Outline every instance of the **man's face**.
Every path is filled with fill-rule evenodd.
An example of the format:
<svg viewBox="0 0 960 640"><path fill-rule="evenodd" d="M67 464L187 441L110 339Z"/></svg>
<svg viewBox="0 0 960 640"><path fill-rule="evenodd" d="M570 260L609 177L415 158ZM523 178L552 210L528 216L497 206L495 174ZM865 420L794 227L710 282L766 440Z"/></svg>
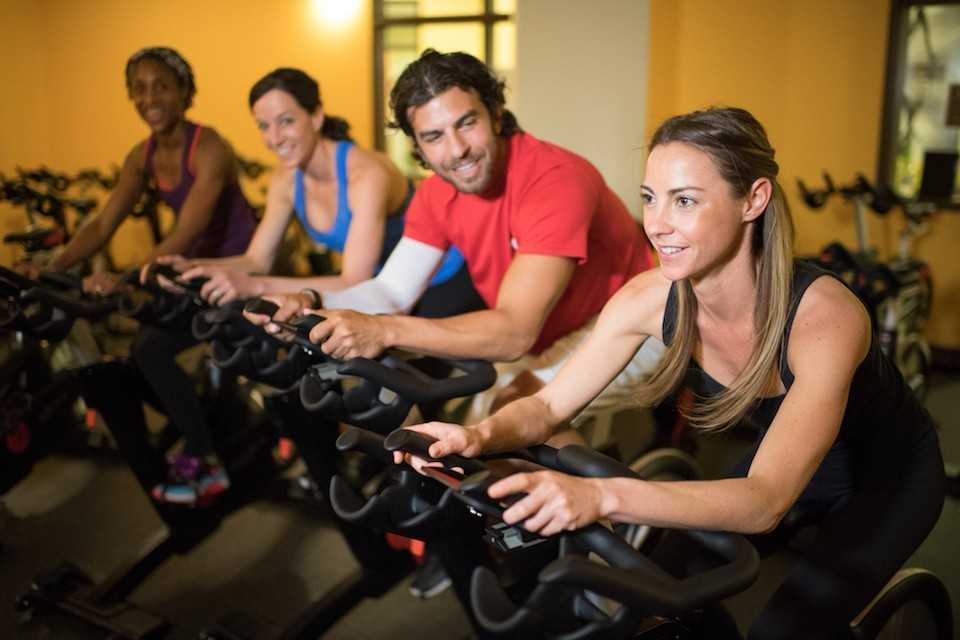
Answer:
<svg viewBox="0 0 960 640"><path fill-rule="evenodd" d="M408 117L413 129L414 141L424 161L441 177L463 193L480 194L487 190L499 169L500 165L502 139L497 135L500 127L499 118L495 121L475 91L466 91L454 86L421 106L411 108L408 112Z"/></svg>

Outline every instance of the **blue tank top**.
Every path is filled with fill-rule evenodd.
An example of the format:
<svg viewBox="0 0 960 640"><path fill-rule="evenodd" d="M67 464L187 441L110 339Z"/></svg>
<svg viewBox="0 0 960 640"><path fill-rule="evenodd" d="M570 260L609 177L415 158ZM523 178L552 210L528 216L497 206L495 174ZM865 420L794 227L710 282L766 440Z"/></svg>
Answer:
<svg viewBox="0 0 960 640"><path fill-rule="evenodd" d="M335 165L337 189L337 209L332 227L327 232L322 232L311 226L306 216L304 173L298 167L295 172L294 191L294 207L298 218L303 228L312 240L338 252L343 252L352 218L348 200L347 154L354 144L349 141L338 141L335 151ZM414 190L411 184L406 197L397 210L387 215L383 246L376 270L379 271L402 236L406 210L412 198ZM454 276L464 264L464 257L455 247L451 247L445 255L438 270L430 281L431 286L444 283Z"/></svg>

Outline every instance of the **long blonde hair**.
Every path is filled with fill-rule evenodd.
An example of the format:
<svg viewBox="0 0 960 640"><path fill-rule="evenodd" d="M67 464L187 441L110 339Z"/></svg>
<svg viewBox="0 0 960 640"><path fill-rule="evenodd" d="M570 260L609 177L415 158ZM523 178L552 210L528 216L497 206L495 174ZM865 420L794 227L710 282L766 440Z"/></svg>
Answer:
<svg viewBox="0 0 960 640"><path fill-rule="evenodd" d="M746 366L724 392L712 398L696 398L692 407L682 410L692 425L703 430L718 431L737 423L763 395L773 374L779 367L782 341L789 312L793 271L793 222L783 190L777 180L779 168L764 128L750 113L743 109L715 107L669 118L655 132L650 145L651 152L657 146L673 142L687 144L709 155L718 171L728 184L734 197L745 198L756 179L768 178L773 186L773 193L764 213L753 222L752 250L757 266L757 294L753 323L759 338ZM681 385L699 336L696 322L698 305L690 280L676 281L677 314L674 335L663 358L638 394L638 401L646 406L657 404Z"/></svg>

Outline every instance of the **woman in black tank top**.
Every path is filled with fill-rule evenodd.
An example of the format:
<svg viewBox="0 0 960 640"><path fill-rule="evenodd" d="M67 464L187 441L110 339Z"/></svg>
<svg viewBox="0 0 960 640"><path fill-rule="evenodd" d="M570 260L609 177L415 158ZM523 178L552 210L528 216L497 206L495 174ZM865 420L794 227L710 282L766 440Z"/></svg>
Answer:
<svg viewBox="0 0 960 640"><path fill-rule="evenodd" d="M866 309L843 283L809 264L793 262L793 222L777 176L779 168L763 127L750 113L736 108L714 108L668 119L654 134L644 182L644 228L659 254L660 269L636 275L604 308L594 332L553 381L534 396L513 402L485 421L465 428L435 423L414 427L439 439L430 449L431 456L491 453L545 442L594 398L616 376L647 336L662 338L668 348L663 360L636 393L638 401L652 406L687 382L698 398L686 416L695 427L714 432L747 421L757 430L756 446L729 478L713 481L660 483L626 479L583 479L552 472L514 474L490 487L491 498L527 493L507 510L504 519L545 535L585 526L601 518L663 526L763 534L775 530L790 509L799 508L819 523L818 536L752 624L750 638L826 638L840 635L927 536L939 517L944 495L943 463L932 421L877 345Z"/></svg>

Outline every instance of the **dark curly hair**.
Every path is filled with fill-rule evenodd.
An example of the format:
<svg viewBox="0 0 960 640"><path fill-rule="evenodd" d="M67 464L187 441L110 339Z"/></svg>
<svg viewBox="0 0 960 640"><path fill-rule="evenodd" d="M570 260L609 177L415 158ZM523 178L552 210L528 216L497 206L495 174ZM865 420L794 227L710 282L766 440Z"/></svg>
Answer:
<svg viewBox="0 0 960 640"><path fill-rule="evenodd" d="M137 63L146 58L155 60L163 64L173 72L180 87L186 90L187 95L184 109L190 108L193 103L193 99L197 92L196 82L191 66L179 52L169 47L146 47L135 52L128 60L125 67L125 77L128 94L132 91L132 73Z"/></svg>
<svg viewBox="0 0 960 640"><path fill-rule="evenodd" d="M431 48L422 52L420 58L408 65L399 77L390 94L390 108L393 114L393 120L387 124L392 128L401 130L414 140L414 156L423 167L427 166L417 151L413 129L408 116L409 109L421 106L453 87L468 91L474 90L492 117L500 115L500 136L506 138L521 130L515 115L505 108L505 82L499 79L488 66L474 56L463 52L441 53Z"/></svg>
<svg viewBox="0 0 960 640"><path fill-rule="evenodd" d="M264 95L270 91L275 89L283 91L295 99L300 107L312 114L322 106L318 82L302 70L293 68L277 68L264 76L255 83L249 92L248 105L252 109L254 104ZM330 115L325 115L324 120L320 133L323 137L336 141L347 140L352 141L350 134L350 125L345 119Z"/></svg>

